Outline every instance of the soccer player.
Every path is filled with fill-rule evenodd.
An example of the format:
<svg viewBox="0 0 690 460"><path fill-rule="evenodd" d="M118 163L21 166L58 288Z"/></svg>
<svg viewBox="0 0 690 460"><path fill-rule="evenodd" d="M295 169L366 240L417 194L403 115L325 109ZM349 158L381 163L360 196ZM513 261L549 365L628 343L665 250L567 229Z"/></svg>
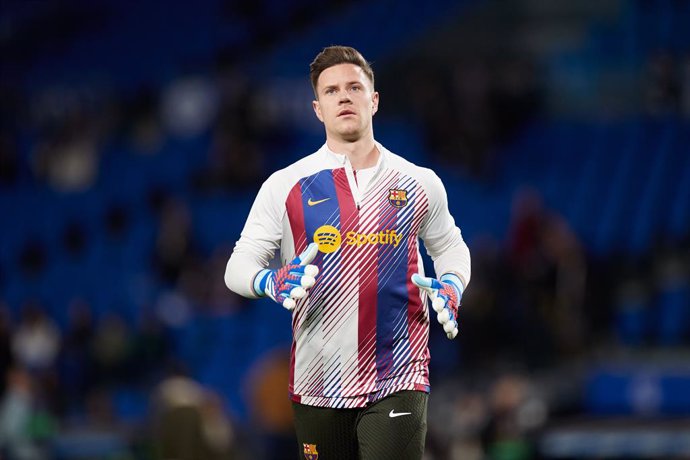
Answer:
<svg viewBox="0 0 690 460"><path fill-rule="evenodd" d="M225 282L232 291L249 298L268 296L292 312L293 337L289 386L300 453L307 459L421 459L424 449L429 381L429 313L425 302L428 297L447 336L452 339L458 333L456 317L461 297L470 279L470 254L447 207L447 197L441 180L430 170L415 165L390 151L374 140L372 120L380 102L371 66L355 48L331 45L318 54L309 67L315 98L312 109L325 128L326 142L318 151L271 175L260 189L226 269ZM420 237L433 260L438 279L424 277L419 247ZM283 266L275 271L265 268L279 247Z"/></svg>

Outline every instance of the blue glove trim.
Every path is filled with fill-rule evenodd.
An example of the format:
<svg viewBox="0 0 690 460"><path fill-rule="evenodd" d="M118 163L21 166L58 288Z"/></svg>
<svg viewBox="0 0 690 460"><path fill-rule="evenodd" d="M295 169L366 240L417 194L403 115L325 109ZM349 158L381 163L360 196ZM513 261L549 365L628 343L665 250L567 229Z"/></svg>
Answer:
<svg viewBox="0 0 690 460"><path fill-rule="evenodd" d="M262 297L266 296L265 290L268 278L271 274L271 270L267 269L263 269L256 274L254 278L253 285L253 289L258 296Z"/></svg>

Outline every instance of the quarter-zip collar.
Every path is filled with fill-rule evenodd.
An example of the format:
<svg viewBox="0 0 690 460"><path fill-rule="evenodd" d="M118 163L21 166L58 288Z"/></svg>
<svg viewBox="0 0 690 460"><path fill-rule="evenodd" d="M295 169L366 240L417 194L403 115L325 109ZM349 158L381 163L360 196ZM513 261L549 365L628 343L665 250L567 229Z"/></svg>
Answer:
<svg viewBox="0 0 690 460"><path fill-rule="evenodd" d="M384 168L387 161L388 152L379 142L374 141L375 145L379 152L379 157L376 164L374 173L366 188L362 189L358 186L355 175L355 171L352 166L347 155L336 153L329 149L325 143L321 149L324 153L324 155L332 165L334 163L344 168L348 179L349 186L357 208L359 209L363 198L368 188L376 179Z"/></svg>

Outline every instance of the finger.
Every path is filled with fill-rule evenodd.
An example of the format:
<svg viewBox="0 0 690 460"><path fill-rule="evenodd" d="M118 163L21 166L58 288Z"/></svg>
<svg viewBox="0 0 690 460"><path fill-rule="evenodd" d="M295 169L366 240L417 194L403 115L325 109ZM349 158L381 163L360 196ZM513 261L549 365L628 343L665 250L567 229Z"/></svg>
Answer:
<svg viewBox="0 0 690 460"><path fill-rule="evenodd" d="M450 315L448 311L446 309L442 309L437 315L437 319L440 324L444 325L448 323L450 319Z"/></svg>
<svg viewBox="0 0 690 460"><path fill-rule="evenodd" d="M315 278L318 275L319 271L318 266L314 265L309 264L311 265L306 265L304 268L304 274L311 277Z"/></svg>
<svg viewBox="0 0 690 460"><path fill-rule="evenodd" d="M306 291L303 287L299 286L294 288L290 291L290 297L293 299L300 299L306 296Z"/></svg>
<svg viewBox="0 0 690 460"><path fill-rule="evenodd" d="M292 310L295 308L296 304L295 300L289 297L282 302L282 305L288 310Z"/></svg>
<svg viewBox="0 0 690 460"><path fill-rule="evenodd" d="M438 313L439 313L444 310L445 306L446 306L446 302L443 298L439 297L435 297L432 302L432 308Z"/></svg>
<svg viewBox="0 0 690 460"><path fill-rule="evenodd" d="M412 282L419 287L428 291L435 290L442 288L442 286L439 281L434 278L428 277L424 277L416 273L411 276Z"/></svg>
<svg viewBox="0 0 690 460"><path fill-rule="evenodd" d="M315 243L311 243L300 255L293 259L292 263L295 264L304 266L310 264L318 253L318 245Z"/></svg>
<svg viewBox="0 0 690 460"><path fill-rule="evenodd" d="M446 334L452 333L456 328L457 330L457 326L455 322L456 321L449 321L445 323L443 327Z"/></svg>
<svg viewBox="0 0 690 460"><path fill-rule="evenodd" d="M458 328L456 326L451 332L447 333L446 334L448 338L452 340L453 339L457 336L458 332Z"/></svg>
<svg viewBox="0 0 690 460"><path fill-rule="evenodd" d="M414 284L420 288L425 289L430 289L432 285L432 278L422 276L417 273L416 273L412 275L411 280Z"/></svg>
<svg viewBox="0 0 690 460"><path fill-rule="evenodd" d="M305 275L301 279L301 286L306 289L308 289L314 286L315 282L315 278L314 277Z"/></svg>
<svg viewBox="0 0 690 460"><path fill-rule="evenodd" d="M432 301L436 298L436 291L431 288L432 281L431 278L423 277L418 274L412 274L411 281L423 291L427 293Z"/></svg>

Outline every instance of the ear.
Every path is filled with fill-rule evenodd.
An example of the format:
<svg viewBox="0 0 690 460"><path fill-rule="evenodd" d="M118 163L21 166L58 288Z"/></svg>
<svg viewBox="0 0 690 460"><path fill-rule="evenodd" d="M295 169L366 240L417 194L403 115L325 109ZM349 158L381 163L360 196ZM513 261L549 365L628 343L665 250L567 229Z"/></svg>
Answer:
<svg viewBox="0 0 690 460"><path fill-rule="evenodd" d="M378 109L379 101L379 93L375 91L372 95L372 115L376 113Z"/></svg>
<svg viewBox="0 0 690 460"><path fill-rule="evenodd" d="M318 101L319 100L315 100L313 101L312 102L312 106L315 113L318 119L322 122L324 121L323 118L323 114L322 116L320 105Z"/></svg>

